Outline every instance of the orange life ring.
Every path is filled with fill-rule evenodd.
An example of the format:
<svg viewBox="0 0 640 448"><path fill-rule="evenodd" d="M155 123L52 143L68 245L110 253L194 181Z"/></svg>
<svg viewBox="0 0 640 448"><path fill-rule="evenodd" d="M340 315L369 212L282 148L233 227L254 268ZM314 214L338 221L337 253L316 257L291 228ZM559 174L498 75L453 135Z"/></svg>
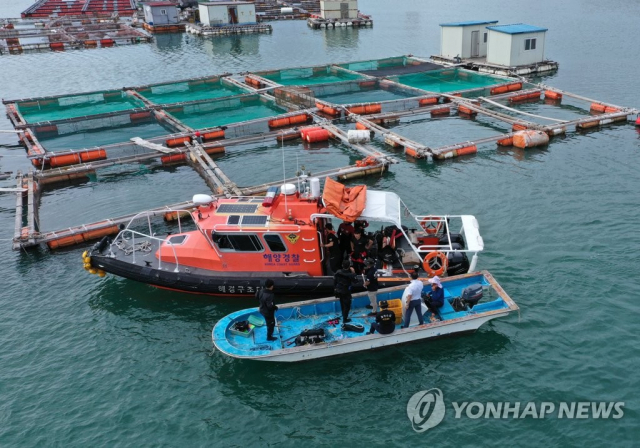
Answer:
<svg viewBox="0 0 640 448"><path fill-rule="evenodd" d="M448 262L447 255L443 252L438 251L434 251L426 255L423 261L423 268L431 277L436 276L440 276L444 274L447 268Z"/></svg>
<svg viewBox="0 0 640 448"><path fill-rule="evenodd" d="M442 227L444 222L442 217L432 216L425 216L420 222L421 227L429 234L433 235L439 233Z"/></svg>

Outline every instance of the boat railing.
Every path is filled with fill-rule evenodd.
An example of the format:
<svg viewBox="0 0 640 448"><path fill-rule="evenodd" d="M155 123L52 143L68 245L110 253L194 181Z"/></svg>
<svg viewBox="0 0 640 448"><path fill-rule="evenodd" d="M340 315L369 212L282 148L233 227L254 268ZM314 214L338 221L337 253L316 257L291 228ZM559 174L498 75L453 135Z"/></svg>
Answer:
<svg viewBox="0 0 640 448"><path fill-rule="evenodd" d="M147 251L144 245L136 247L135 236L138 235L146 241L150 239L159 242L159 247L161 248L163 244L168 245L172 250L174 258L175 266L174 272L179 272L179 266L178 257L173 243L167 239L145 234L135 230L126 228L120 232L112 244L126 253L130 249L132 257L132 263L136 264L136 251ZM125 242L129 240L124 236L128 234L132 235L130 239L131 244L129 248L124 247L119 244L119 241ZM158 270L162 270L162 253L157 256L158 262Z"/></svg>

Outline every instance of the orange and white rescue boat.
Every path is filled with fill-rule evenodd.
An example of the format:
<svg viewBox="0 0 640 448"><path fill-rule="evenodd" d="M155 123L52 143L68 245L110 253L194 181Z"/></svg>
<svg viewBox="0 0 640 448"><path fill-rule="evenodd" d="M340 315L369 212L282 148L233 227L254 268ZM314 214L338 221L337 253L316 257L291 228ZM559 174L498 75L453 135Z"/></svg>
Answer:
<svg viewBox="0 0 640 448"><path fill-rule="evenodd" d="M280 296L321 296L333 293L334 285L326 248L325 225L331 222L336 229L340 221L368 221L370 235L376 242L394 235L393 256L378 260L378 275L381 288L407 283L411 271L417 270L422 280L437 275L456 275L475 270L478 256L484 245L476 218L470 215L416 215L410 212L399 196L392 192L368 190L366 186L345 187L327 177L321 196L320 179L302 177L297 184L287 184L270 189L266 197L242 197L214 198L208 195L195 195L193 199L195 210L175 210L177 218L190 216L193 222L191 230L186 230L187 224L178 220L178 232L160 237L154 233L147 215L143 213L135 218L112 240L106 236L88 252L90 268L162 288L185 292L218 295L253 295L268 277L275 281L275 293ZM363 290L363 286L354 286L354 292ZM141 221L148 230L142 231Z"/></svg>

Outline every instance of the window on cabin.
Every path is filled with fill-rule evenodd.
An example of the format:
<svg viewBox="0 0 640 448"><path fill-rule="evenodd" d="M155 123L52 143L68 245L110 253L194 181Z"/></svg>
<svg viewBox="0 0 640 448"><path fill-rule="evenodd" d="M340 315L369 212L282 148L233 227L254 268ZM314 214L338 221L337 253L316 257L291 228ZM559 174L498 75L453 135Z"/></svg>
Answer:
<svg viewBox="0 0 640 448"><path fill-rule="evenodd" d="M484 33L483 38L483 42L486 43L487 43L488 37L488 33Z"/></svg>
<svg viewBox="0 0 640 448"><path fill-rule="evenodd" d="M165 9L161 9L160 12L161 15L167 15L167 10Z"/></svg>
<svg viewBox="0 0 640 448"><path fill-rule="evenodd" d="M525 50L535 50L536 48L536 38L532 38L528 39L525 39Z"/></svg>
<svg viewBox="0 0 640 448"><path fill-rule="evenodd" d="M212 236L214 242L220 250L225 251L250 252L259 252L265 250L257 235L253 234L222 234L214 233Z"/></svg>
<svg viewBox="0 0 640 448"><path fill-rule="evenodd" d="M286 252L287 248L285 244L279 234L265 234L263 237L269 248L272 252Z"/></svg>

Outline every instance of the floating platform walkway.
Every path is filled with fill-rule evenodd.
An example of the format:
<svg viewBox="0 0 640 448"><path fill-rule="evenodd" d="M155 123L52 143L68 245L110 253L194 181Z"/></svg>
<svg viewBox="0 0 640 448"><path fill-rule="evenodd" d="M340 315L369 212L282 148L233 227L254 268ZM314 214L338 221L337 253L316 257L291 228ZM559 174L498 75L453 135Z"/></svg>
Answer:
<svg viewBox="0 0 640 448"><path fill-rule="evenodd" d="M109 48L117 46L152 42L152 37L142 31L132 27L129 23L115 19L108 20L93 16L70 17L64 16L43 20L12 20L0 27L0 55L21 54L27 51L61 51L77 49Z"/></svg>
<svg viewBox="0 0 640 448"><path fill-rule="evenodd" d="M239 25L210 26L199 24L190 24L185 25L186 32L201 36L214 36L233 35L244 34L267 33L272 33L272 25L260 23L255 24Z"/></svg>
<svg viewBox="0 0 640 448"><path fill-rule="evenodd" d="M44 244L53 249L83 243L118 231L118 227L135 215L106 219L61 230L42 232L38 210L41 190L86 180L101 169L116 166L137 170L140 164L187 165L202 178L214 195L232 197L264 194L269 187L283 184L283 179L245 178L243 183L228 174L235 166L227 162L226 154L260 148L263 155L274 151L328 149L348 154L349 161L315 169L313 175L348 180L371 175L380 176L398 162L399 151L410 161L418 159L438 160L473 155L483 146L528 148L550 144L558 134L593 132L604 126L638 118L638 109L606 103L520 78L484 74L410 56L246 73L216 75L119 89L4 101L7 114L33 167L29 173L16 175L16 225L13 249L21 249ZM427 129L453 122L466 126L473 138L436 138ZM152 209L149 216L160 216L189 208L189 203ZM275 166L266 166L280 171L280 159L268 158Z"/></svg>

